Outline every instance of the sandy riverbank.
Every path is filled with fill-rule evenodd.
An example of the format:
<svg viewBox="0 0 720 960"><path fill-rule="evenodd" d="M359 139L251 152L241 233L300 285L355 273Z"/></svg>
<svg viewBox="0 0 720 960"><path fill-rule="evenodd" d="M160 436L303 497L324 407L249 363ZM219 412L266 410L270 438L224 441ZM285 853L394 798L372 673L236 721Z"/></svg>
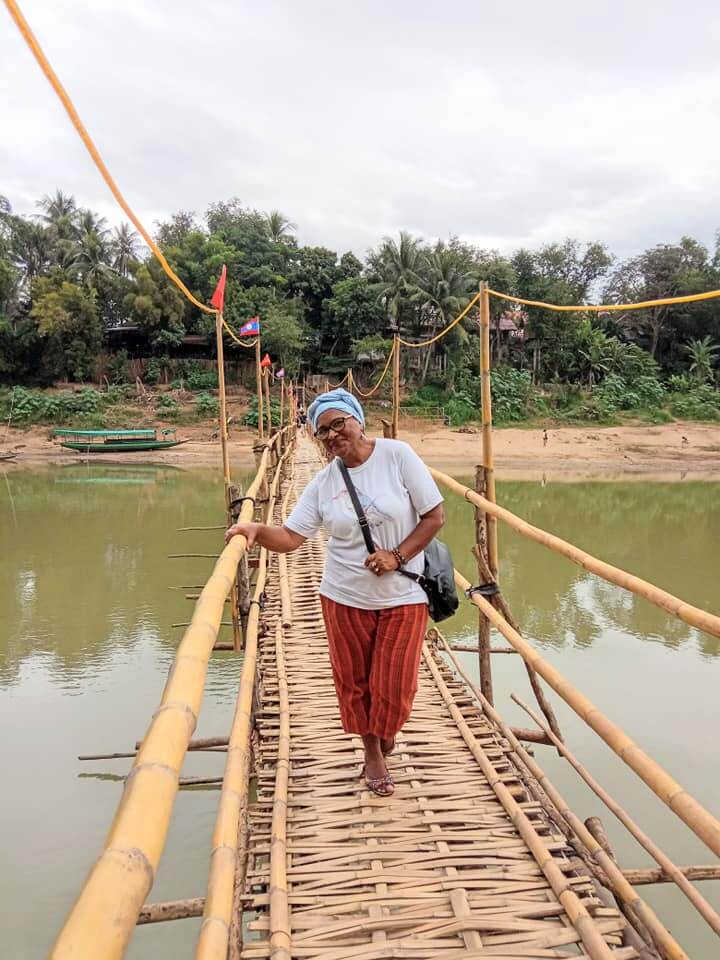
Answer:
<svg viewBox="0 0 720 960"><path fill-rule="evenodd" d="M497 474L501 478L534 479L544 474L547 480L573 480L585 477L602 477L610 479L720 479L720 425L695 423L674 423L655 426L638 425L606 428L578 427L549 428L547 445L543 443L542 429L500 428L493 433ZM481 455L481 433L468 433L448 428L433 427L425 430L404 431L402 435L430 465L457 475L471 475ZM217 431L209 423L179 428L178 435L190 441L168 451L105 457L91 455L90 462L160 463L189 468L221 465L221 455ZM35 427L25 430L12 429L0 438L0 458L6 451L16 454L12 461L0 461L0 470L13 470L46 465L76 462L85 458L66 449L50 439L51 427ZM240 467L252 465L253 433L247 429L231 428L230 449L232 462Z"/></svg>

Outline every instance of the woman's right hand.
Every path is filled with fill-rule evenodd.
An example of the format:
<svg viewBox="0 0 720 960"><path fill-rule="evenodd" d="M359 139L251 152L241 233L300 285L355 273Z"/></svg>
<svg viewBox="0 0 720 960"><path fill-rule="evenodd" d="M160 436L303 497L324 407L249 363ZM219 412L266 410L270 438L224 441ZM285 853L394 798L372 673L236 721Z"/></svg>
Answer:
<svg viewBox="0 0 720 960"><path fill-rule="evenodd" d="M260 524L252 522L240 522L234 524L227 529L225 533L225 541L226 546L232 538L237 535L245 536L247 540L247 549L251 550L255 542Z"/></svg>

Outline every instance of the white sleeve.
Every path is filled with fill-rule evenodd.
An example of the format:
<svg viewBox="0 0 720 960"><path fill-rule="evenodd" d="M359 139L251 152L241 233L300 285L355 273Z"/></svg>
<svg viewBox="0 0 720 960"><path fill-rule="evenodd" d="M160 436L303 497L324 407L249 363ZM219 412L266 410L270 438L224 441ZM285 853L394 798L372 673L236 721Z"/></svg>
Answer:
<svg viewBox="0 0 720 960"><path fill-rule="evenodd" d="M422 516L443 502L443 496L424 462L407 443L401 441L398 446L398 461L403 482L410 496L411 501L417 513Z"/></svg>
<svg viewBox="0 0 720 960"><path fill-rule="evenodd" d="M282 526L309 539L313 538L322 525L322 518L319 508L319 498L317 478L316 476L307 486L301 495L294 508Z"/></svg>

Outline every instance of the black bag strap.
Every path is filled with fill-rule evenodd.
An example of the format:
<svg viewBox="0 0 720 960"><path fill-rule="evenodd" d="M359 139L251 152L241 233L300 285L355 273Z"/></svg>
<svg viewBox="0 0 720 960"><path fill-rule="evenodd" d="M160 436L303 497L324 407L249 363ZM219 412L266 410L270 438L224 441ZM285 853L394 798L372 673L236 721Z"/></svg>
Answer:
<svg viewBox="0 0 720 960"><path fill-rule="evenodd" d="M360 524L361 529L368 553L371 554L375 552L375 546L369 528L369 524L358 497L356 489L347 468L342 459L338 457L336 460L342 475Z"/></svg>
<svg viewBox="0 0 720 960"><path fill-rule="evenodd" d="M351 499L352 504L358 518L368 554L375 553L376 548L369 529L369 523L359 500L356 489L347 468L342 459L338 457L336 460ZM410 572L399 568L396 572L420 584L424 581L424 576Z"/></svg>

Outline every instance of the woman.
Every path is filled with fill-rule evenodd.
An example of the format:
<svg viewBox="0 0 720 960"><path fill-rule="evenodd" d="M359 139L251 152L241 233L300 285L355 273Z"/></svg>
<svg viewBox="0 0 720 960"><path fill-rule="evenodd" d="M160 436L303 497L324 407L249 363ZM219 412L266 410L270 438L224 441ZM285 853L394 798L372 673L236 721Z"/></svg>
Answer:
<svg viewBox="0 0 720 960"><path fill-rule="evenodd" d="M394 747L394 738L409 716L417 687L417 677L427 618L427 598L421 587L412 579L395 572L401 567L412 573L423 573L423 550L444 524L442 497L426 466L407 444L398 440L369 439L364 432L364 411L354 396L341 388L318 396L306 412L310 425L330 456L341 458L348 470L365 513L376 550L368 555L358 518L340 469L334 459L310 481L283 527L252 523L237 523L227 530L226 541L239 533L247 538L249 549L256 542L274 552L291 552L324 527L329 537L324 574L319 590L340 714L345 732L362 736L365 750L364 776L369 789L381 796L391 796L395 787L384 760Z"/></svg>

